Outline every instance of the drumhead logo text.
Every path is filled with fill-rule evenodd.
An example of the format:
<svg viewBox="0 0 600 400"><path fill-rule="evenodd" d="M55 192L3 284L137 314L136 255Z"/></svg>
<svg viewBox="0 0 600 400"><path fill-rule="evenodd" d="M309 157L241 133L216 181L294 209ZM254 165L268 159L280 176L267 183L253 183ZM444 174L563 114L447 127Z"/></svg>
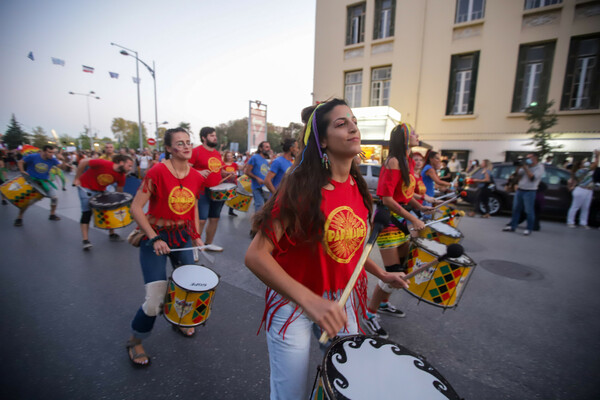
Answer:
<svg viewBox="0 0 600 400"><path fill-rule="evenodd" d="M182 215L190 211L194 207L195 203L195 198L193 194L189 189L185 187L181 188L177 186L173 188L168 197L168 204L171 211L178 215Z"/></svg>
<svg viewBox="0 0 600 400"><path fill-rule="evenodd" d="M99 174L96 179L97 179L97 183L102 186L106 186L112 184L114 181L114 177L110 174Z"/></svg>
<svg viewBox="0 0 600 400"><path fill-rule="evenodd" d="M325 223L324 234L324 246L329 256L337 262L346 264L350 262L357 250L361 249L366 235L366 225L365 221L359 218L350 207L342 206L335 209L329 214Z"/></svg>
<svg viewBox="0 0 600 400"><path fill-rule="evenodd" d="M221 167L221 162L218 158L212 157L208 160L208 168L211 172L216 173L217 173L220 171Z"/></svg>

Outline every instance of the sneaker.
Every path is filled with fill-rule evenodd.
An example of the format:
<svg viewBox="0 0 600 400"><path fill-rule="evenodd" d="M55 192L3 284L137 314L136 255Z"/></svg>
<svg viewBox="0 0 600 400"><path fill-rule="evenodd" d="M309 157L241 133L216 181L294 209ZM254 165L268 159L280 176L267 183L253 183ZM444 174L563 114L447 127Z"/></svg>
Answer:
<svg viewBox="0 0 600 400"><path fill-rule="evenodd" d="M389 337L389 335L381 326L379 322L379 316L377 315L373 315L375 316L369 318L365 320L365 324L369 331L373 334L385 339Z"/></svg>
<svg viewBox="0 0 600 400"><path fill-rule="evenodd" d="M205 250L209 251L218 252L222 252L223 250L223 248L217 245L213 244L208 244L205 246Z"/></svg>
<svg viewBox="0 0 600 400"><path fill-rule="evenodd" d="M61 218L54 214L52 214L49 216L49 220L54 221L59 221Z"/></svg>
<svg viewBox="0 0 600 400"><path fill-rule="evenodd" d="M231 208L228 213L229 216L232 216L237 217L237 215Z"/></svg>
<svg viewBox="0 0 600 400"><path fill-rule="evenodd" d="M574 224L568 224L568 227L571 228L576 228L576 225Z"/></svg>
<svg viewBox="0 0 600 400"><path fill-rule="evenodd" d="M88 250L92 248L92 245L90 241L88 240L83 240L83 250Z"/></svg>
<svg viewBox="0 0 600 400"><path fill-rule="evenodd" d="M505 232L511 231L509 232L514 232L514 228L513 230L511 226L505 226L502 230L503 231L507 231Z"/></svg>
<svg viewBox="0 0 600 400"><path fill-rule="evenodd" d="M17 226L18 227L23 225L23 222L21 218L17 218L14 222L14 226Z"/></svg>
<svg viewBox="0 0 600 400"><path fill-rule="evenodd" d="M405 313L394 306L388 302L386 303L381 303L378 309L378 312L395 316L396 317L405 317Z"/></svg>
<svg viewBox="0 0 600 400"><path fill-rule="evenodd" d="M586 225L583 225L583 228L587 230L591 229L590 226Z"/></svg>
<svg viewBox="0 0 600 400"><path fill-rule="evenodd" d="M115 242L122 241L121 236L115 233L111 233L110 235L109 233L109 240Z"/></svg>
<svg viewBox="0 0 600 400"><path fill-rule="evenodd" d="M4 199L2 199L2 205L6 205L9 203Z"/></svg>
<svg viewBox="0 0 600 400"><path fill-rule="evenodd" d="M524 229L523 235L525 236L529 236L531 233L531 231L526 229L525 231Z"/></svg>

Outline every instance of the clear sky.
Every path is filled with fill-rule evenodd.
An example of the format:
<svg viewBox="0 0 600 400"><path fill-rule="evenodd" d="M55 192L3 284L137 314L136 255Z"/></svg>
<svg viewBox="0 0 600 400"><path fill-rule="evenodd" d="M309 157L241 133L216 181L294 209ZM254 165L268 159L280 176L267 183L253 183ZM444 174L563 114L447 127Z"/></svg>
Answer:
<svg viewBox="0 0 600 400"><path fill-rule="evenodd" d="M131 78L135 76L135 58L121 55L112 42L137 51L140 59L150 65L155 60L158 104L158 122L169 121L168 128L188 121L196 134L201 127L248 117L248 100L259 100L268 105L268 122L283 126L300 121L300 110L312 102L314 53L315 0L231 0L227 1L191 0L158 1L96 0L1 0L0 5L0 48L3 58L0 76L0 132L5 132L13 113L27 132L40 125L49 135L52 128L58 133L77 137L89 123L85 96L68 95L69 91L84 93L95 91L100 100L89 99L92 130L100 137L113 137L110 128L113 118L120 117L134 121L138 120L136 85ZM140 63L141 121L154 122L154 89L151 74ZM52 65L51 56L64 60L65 66ZM82 73L82 65L94 67L94 74ZM119 79L110 79L109 71L119 73ZM154 125L145 124L150 133L154 131ZM26 58L31 50L36 61Z"/></svg>

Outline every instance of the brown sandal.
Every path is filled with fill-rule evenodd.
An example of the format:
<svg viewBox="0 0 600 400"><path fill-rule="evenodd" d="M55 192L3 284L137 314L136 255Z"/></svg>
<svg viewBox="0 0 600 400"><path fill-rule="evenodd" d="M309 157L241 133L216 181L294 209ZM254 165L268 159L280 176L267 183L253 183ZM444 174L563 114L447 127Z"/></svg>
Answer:
<svg viewBox="0 0 600 400"><path fill-rule="evenodd" d="M132 364L136 367L146 367L150 365L151 361L150 357L145 353L137 353L134 347L142 343L140 340L128 340L126 347L129 358ZM139 359L144 357L147 359L147 363L141 363L135 361Z"/></svg>

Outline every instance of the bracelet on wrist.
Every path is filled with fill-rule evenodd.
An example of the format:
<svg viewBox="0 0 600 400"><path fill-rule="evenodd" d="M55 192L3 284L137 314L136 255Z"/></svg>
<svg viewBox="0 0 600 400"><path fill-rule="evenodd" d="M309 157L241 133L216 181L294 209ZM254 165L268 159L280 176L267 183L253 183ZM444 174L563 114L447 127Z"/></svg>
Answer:
<svg viewBox="0 0 600 400"><path fill-rule="evenodd" d="M148 240L147 245L149 246L153 246L153 245L156 241L163 240L163 239L158 235L154 237L153 238Z"/></svg>

